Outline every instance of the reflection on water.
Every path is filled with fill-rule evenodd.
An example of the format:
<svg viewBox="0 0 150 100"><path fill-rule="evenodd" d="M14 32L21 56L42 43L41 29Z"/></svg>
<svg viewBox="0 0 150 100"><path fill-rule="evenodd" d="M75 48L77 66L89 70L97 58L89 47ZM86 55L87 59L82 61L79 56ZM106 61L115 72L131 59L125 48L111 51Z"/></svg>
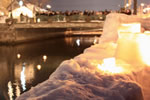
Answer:
<svg viewBox="0 0 150 100"><path fill-rule="evenodd" d="M98 37L67 37L65 38L57 38L49 40L32 43L25 44L13 46L0 46L0 71L1 69L0 78L0 100L13 100L24 92L29 90L32 87L40 83L49 78L50 74L55 71L55 69L59 66L62 61L73 58L74 57L83 52L84 49L94 44L98 41Z"/></svg>
<svg viewBox="0 0 150 100"><path fill-rule="evenodd" d="M10 100L13 100L13 95L14 97L13 90L13 89L11 81L9 81L8 84L8 93Z"/></svg>
<svg viewBox="0 0 150 100"><path fill-rule="evenodd" d="M25 73L25 62L22 67L21 76L20 78L23 91L27 90L26 89L26 81L25 76L26 78Z"/></svg>
<svg viewBox="0 0 150 100"><path fill-rule="evenodd" d="M17 82L16 87L16 96L19 97L21 93L20 88Z"/></svg>

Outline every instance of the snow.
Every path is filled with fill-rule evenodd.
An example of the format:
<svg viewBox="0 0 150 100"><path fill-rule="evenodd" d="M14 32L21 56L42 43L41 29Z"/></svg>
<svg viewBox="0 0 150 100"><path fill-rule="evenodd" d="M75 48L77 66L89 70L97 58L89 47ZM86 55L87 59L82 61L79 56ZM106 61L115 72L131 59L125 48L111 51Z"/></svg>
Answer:
<svg viewBox="0 0 150 100"><path fill-rule="evenodd" d="M25 16L27 16L31 18L33 17L33 13L32 10L31 10L28 8L24 6L19 7L21 8L17 8L14 10L12 12L14 18L19 18L21 14L21 13Z"/></svg>
<svg viewBox="0 0 150 100"><path fill-rule="evenodd" d="M35 87L33 87L28 91L24 93L19 97L18 96L17 100L150 100L150 84L149 86L150 80L150 67L144 64L139 63L139 65L135 65L115 56L118 48L119 33L118 28L123 23L140 23L144 22L148 23L149 21L146 22L147 19L142 19L138 17L134 16L128 16L123 14L119 14L113 13L108 15L105 23L102 38L100 38L100 40L99 44L96 44L84 50L83 54L81 54L72 59L64 61L49 78L49 79L39 84ZM98 67L102 62L103 60L109 58L116 58L116 66L120 66L123 68L123 72L119 73L111 73L107 71L100 70ZM146 29L148 24L142 24L142 28ZM124 48L127 49L129 48Z"/></svg>

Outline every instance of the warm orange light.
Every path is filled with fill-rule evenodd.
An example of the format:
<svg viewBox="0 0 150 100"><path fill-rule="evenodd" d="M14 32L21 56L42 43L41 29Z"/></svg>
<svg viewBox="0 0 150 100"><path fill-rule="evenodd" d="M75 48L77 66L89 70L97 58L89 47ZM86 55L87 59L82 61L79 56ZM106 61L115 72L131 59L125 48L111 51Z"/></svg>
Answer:
<svg viewBox="0 0 150 100"><path fill-rule="evenodd" d="M121 67L116 66L116 63L115 58L107 58L103 60L103 64L100 65L99 63L97 67L99 68L97 69L99 69L105 73L113 74L122 73L123 72L123 68Z"/></svg>
<svg viewBox="0 0 150 100"><path fill-rule="evenodd" d="M123 60L130 64L137 66L145 64L149 66L150 66L150 45L149 47L150 41L150 35L149 35L145 33L131 34L133 33L128 34L128 33L126 34L121 34L120 38L119 38L117 43L118 43L117 49L116 52L116 58L119 59Z"/></svg>
<svg viewBox="0 0 150 100"><path fill-rule="evenodd" d="M121 25L118 30L118 32L119 34L124 33L140 33L141 31L141 24L139 23L129 23L127 24L121 24Z"/></svg>
<svg viewBox="0 0 150 100"><path fill-rule="evenodd" d="M44 62L46 62L47 58L46 54L45 56L44 54L43 57Z"/></svg>
<svg viewBox="0 0 150 100"><path fill-rule="evenodd" d="M37 65L37 69L40 70L41 70L41 65Z"/></svg>
<svg viewBox="0 0 150 100"><path fill-rule="evenodd" d="M150 66L150 45L149 47L150 41L150 35L142 34L140 34L138 38L137 36L137 41L139 49L140 54L142 58L142 60L144 63L145 64L149 66Z"/></svg>
<svg viewBox="0 0 150 100"><path fill-rule="evenodd" d="M20 59L21 58L21 54L17 54L17 58Z"/></svg>
<svg viewBox="0 0 150 100"><path fill-rule="evenodd" d="M93 44L97 44L97 39L94 39Z"/></svg>

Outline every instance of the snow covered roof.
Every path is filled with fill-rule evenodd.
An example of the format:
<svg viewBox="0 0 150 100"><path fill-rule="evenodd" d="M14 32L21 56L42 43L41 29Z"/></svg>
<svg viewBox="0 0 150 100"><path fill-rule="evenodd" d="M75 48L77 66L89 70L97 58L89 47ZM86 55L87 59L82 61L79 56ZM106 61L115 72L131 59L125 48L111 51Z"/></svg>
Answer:
<svg viewBox="0 0 150 100"><path fill-rule="evenodd" d="M24 6L25 6L34 12L34 11L39 12L46 12L47 10L41 8L33 4L26 1L24 2ZM19 4L19 2L15 0L7 7L8 11L13 10L20 7Z"/></svg>
<svg viewBox="0 0 150 100"><path fill-rule="evenodd" d="M31 18L33 17L33 13L32 10L31 10L28 8L24 6L17 8L12 11L13 17L13 18L17 18L20 17L21 12L24 16L32 17Z"/></svg>

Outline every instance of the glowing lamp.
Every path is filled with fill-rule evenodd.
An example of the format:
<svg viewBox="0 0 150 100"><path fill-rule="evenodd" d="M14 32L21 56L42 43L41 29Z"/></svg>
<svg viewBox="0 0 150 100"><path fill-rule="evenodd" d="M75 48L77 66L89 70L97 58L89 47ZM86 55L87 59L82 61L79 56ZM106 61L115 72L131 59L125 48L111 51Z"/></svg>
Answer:
<svg viewBox="0 0 150 100"><path fill-rule="evenodd" d="M45 54L43 57L44 62L46 62L47 58L47 56Z"/></svg>
<svg viewBox="0 0 150 100"><path fill-rule="evenodd" d="M23 6L23 1L21 1L23 0L19 1L19 5L22 6Z"/></svg>
<svg viewBox="0 0 150 100"><path fill-rule="evenodd" d="M17 58L20 59L21 58L21 54L17 54Z"/></svg>
<svg viewBox="0 0 150 100"><path fill-rule="evenodd" d="M0 16L4 16L4 12L0 12Z"/></svg>
<svg viewBox="0 0 150 100"><path fill-rule="evenodd" d="M47 8L50 9L51 9L51 6L50 5L46 5Z"/></svg>
<svg viewBox="0 0 150 100"><path fill-rule="evenodd" d="M37 65L37 69L40 70L41 70L42 65L41 67L41 65Z"/></svg>
<svg viewBox="0 0 150 100"><path fill-rule="evenodd" d="M40 22L40 18L39 19L38 17L37 22Z"/></svg>
<svg viewBox="0 0 150 100"><path fill-rule="evenodd" d="M121 59L125 61L130 64L139 65L137 66L145 64L148 65L150 65L150 45L149 47L150 41L150 35L142 33L132 34L127 33L125 34L121 34L121 35L118 40L117 44L118 44L117 46L116 55L115 55L117 59Z"/></svg>
<svg viewBox="0 0 150 100"><path fill-rule="evenodd" d="M106 58L102 61L104 62L100 65L99 63L98 66L97 66L99 70L103 71L104 73L113 74L119 73L123 72L123 69L120 67L116 66L116 62L115 58Z"/></svg>
<svg viewBox="0 0 150 100"><path fill-rule="evenodd" d="M141 24L139 23L130 23L126 24L121 24L118 30L118 32L119 34L124 33L140 33L141 31Z"/></svg>

